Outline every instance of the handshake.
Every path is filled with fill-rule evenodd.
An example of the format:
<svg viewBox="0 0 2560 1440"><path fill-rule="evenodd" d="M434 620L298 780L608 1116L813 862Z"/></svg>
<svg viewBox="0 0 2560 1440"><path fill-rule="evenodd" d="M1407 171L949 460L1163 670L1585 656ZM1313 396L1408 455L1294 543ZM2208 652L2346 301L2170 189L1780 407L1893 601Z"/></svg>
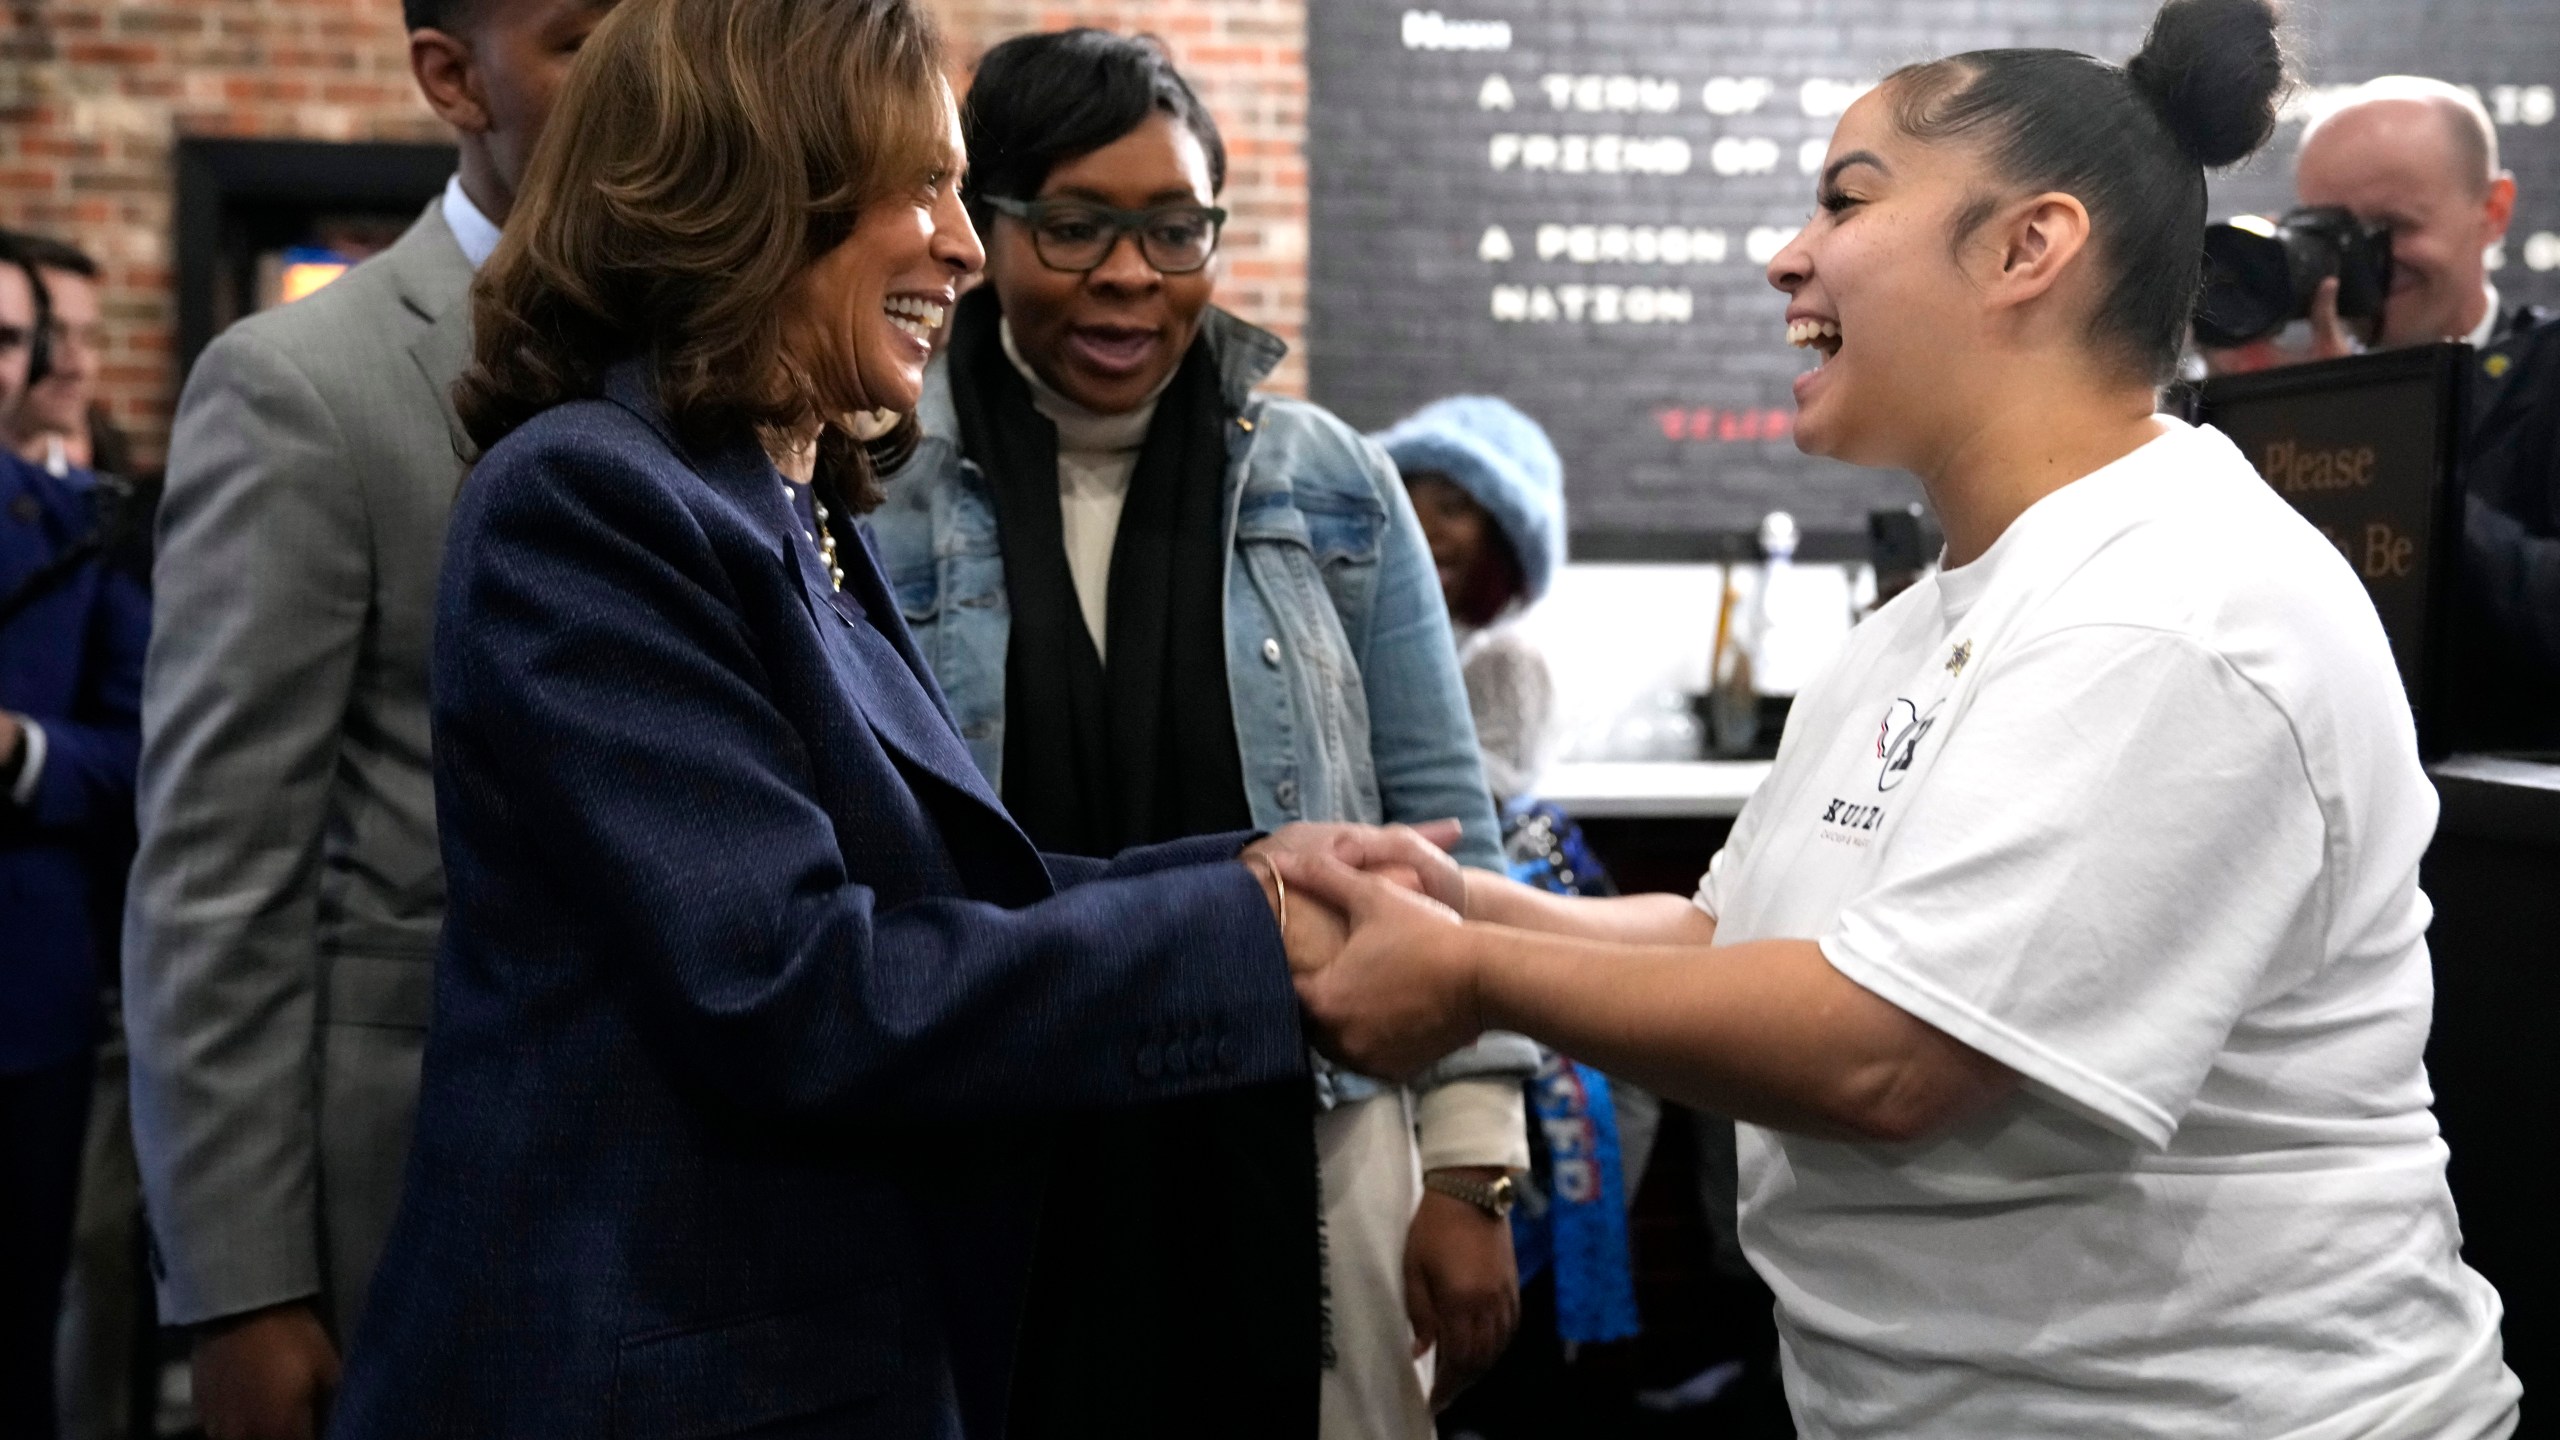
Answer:
<svg viewBox="0 0 2560 1440"><path fill-rule="evenodd" d="M1461 836L1457 820L1438 820L1418 827L1303 823L1289 826L1247 847L1238 858L1260 878L1283 942L1295 987L1319 1051L1363 1074L1403 1079L1470 1042L1485 1028L1475 958L1467 926L1469 875L1447 852Z"/></svg>

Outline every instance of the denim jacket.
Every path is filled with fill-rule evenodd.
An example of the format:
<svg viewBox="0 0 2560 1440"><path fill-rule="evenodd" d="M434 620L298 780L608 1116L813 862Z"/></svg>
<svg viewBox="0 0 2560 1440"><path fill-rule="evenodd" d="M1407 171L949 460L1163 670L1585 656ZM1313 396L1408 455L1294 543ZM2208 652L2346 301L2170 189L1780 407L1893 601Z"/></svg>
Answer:
<svg viewBox="0 0 2560 1440"><path fill-rule="evenodd" d="M1232 420L1226 478L1228 684L1252 821L1267 831L1294 821L1414 822L1457 816L1465 827L1457 858L1472 866L1500 869L1499 833L1479 767L1472 722L1433 565L1397 470L1375 446L1321 407L1252 391L1286 350L1277 338L1213 309L1204 322ZM918 648L942 685L973 759L1001 794L1010 613L993 499L984 473L961 453L946 359L930 368L918 412L924 434L917 452L888 482L887 500L868 520ZM1495 1034L1443 1060L1423 1083L1534 1073L1537 1050L1522 1037ZM1318 1064L1319 1093L1329 1102L1379 1094L1378 1082Z"/></svg>

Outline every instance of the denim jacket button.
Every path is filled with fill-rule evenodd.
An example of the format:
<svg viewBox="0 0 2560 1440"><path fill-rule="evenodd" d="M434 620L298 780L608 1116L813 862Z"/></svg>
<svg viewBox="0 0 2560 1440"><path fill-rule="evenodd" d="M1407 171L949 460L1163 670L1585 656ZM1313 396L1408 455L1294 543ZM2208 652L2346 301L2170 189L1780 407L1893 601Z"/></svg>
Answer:
<svg viewBox="0 0 2560 1440"><path fill-rule="evenodd" d="M1261 653L1267 664L1276 667L1280 664L1282 653L1281 645L1276 638L1266 638L1261 647Z"/></svg>
<svg viewBox="0 0 2560 1440"><path fill-rule="evenodd" d="M1274 785L1274 797L1283 808L1296 806L1298 791L1294 780L1284 779Z"/></svg>

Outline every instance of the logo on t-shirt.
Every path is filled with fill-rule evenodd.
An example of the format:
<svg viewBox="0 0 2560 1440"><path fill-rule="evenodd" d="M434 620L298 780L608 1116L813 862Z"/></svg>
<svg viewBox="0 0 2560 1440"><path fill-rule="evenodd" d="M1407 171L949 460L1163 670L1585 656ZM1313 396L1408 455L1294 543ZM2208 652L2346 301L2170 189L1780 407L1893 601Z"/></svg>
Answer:
<svg viewBox="0 0 2560 1440"><path fill-rule="evenodd" d="M1891 790L1900 784L1914 764L1920 742L1933 726L1938 705L1934 704L1924 716L1909 699L1896 699L1880 725L1876 745L1876 756L1881 763L1877 787L1880 791Z"/></svg>

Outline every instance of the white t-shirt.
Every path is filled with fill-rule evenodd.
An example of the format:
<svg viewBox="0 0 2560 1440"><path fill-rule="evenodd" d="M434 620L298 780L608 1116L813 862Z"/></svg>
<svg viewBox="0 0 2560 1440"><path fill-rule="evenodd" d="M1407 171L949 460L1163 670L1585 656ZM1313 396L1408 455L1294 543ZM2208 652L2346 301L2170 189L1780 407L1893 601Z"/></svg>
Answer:
<svg viewBox="0 0 2560 1440"><path fill-rule="evenodd" d="M1788 1388L1807 1437L2119 1437L2466 1440L2510 1434L2520 1387L2501 1360L2498 1296L2464 1264L2422 1057L2433 1005L2418 868L2437 814L2392 659L2369 601L2339 554L2280 500L2221 435L2163 419L2160 438L2032 506L1980 560L1922 582L1859 627L1836 666L1797 699L1776 765L1702 883L1697 902L1719 920L1717 942L1811 937L1844 975L2022 1074L2018 1095L1947 1134L1907 1145L1835 1143L1740 1126L1741 1235L1778 1302Z"/></svg>

